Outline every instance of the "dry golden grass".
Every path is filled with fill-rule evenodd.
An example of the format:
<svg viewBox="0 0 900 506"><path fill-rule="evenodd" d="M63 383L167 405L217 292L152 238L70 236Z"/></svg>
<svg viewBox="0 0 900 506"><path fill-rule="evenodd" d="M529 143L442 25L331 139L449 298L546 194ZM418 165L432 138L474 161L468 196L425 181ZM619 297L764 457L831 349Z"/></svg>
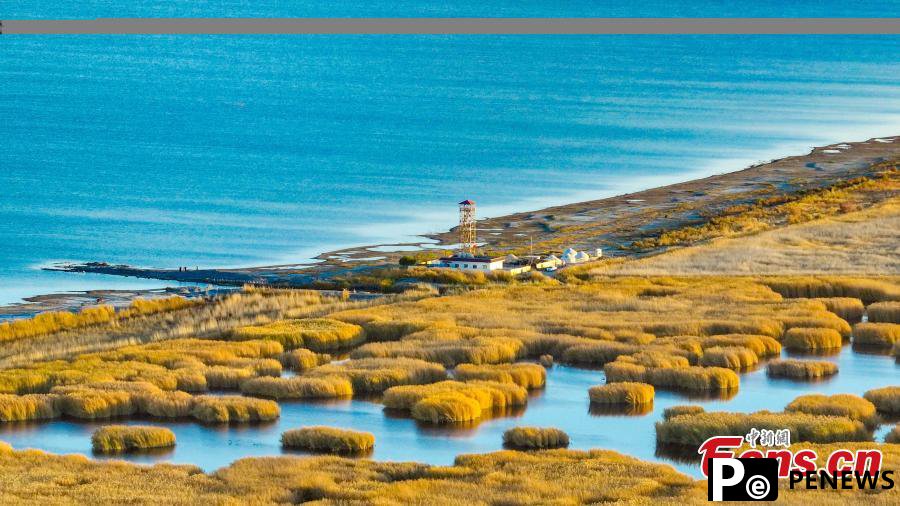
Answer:
<svg viewBox="0 0 900 506"><path fill-rule="evenodd" d="M540 364L522 363L512 364L484 365L464 364L457 366L454 372L456 379L463 381L477 380L494 381L504 383L513 383L528 389L542 388L546 380L546 370Z"/></svg>
<svg viewBox="0 0 900 506"><path fill-rule="evenodd" d="M764 357L781 355L782 345L775 339L769 336L759 335L733 334L727 334L725 335L715 335L699 339L699 343L703 349L720 346L723 347L738 346L749 349L760 358Z"/></svg>
<svg viewBox="0 0 900 506"><path fill-rule="evenodd" d="M723 347L717 346L705 349L703 354L700 359L700 365L712 367L720 367L737 370L747 369L756 366L759 360L756 354L750 349L740 346L729 346Z"/></svg>
<svg viewBox="0 0 900 506"><path fill-rule="evenodd" d="M304 371L331 362L332 358L329 354L316 353L306 349L301 348L283 353L280 358L284 366L296 371Z"/></svg>
<svg viewBox="0 0 900 506"><path fill-rule="evenodd" d="M590 402L595 404L614 405L624 404L629 405L638 405L652 403L655 395L655 391L653 386L645 383L629 382L620 382L590 387L588 391Z"/></svg>
<svg viewBox="0 0 900 506"><path fill-rule="evenodd" d="M889 347L900 341L900 324L886 323L860 323L853 326L853 343L859 344Z"/></svg>
<svg viewBox="0 0 900 506"><path fill-rule="evenodd" d="M833 375L838 372L838 366L834 362L791 359L781 359L772 361L767 364L767 375L774 377L779 377L797 379L815 379Z"/></svg>
<svg viewBox="0 0 900 506"><path fill-rule="evenodd" d="M891 386L887 387L873 389L866 392L863 397L875 405L878 411L892 415L900 414L900 386Z"/></svg>
<svg viewBox="0 0 900 506"><path fill-rule="evenodd" d="M871 441L871 436L862 422L843 417L815 415L803 413L775 413L762 411L755 413L708 412L678 416L656 423L657 441L661 443L693 446L697 447L710 437L722 435L745 435L753 428L776 430L788 428L791 433L791 442L801 441L827 443L853 441Z"/></svg>
<svg viewBox="0 0 900 506"><path fill-rule="evenodd" d="M900 444L900 423L897 423L892 429L885 437L885 443L896 444Z"/></svg>
<svg viewBox="0 0 900 506"><path fill-rule="evenodd" d="M49 419L57 418L61 414L57 395L38 394L18 396L19 395L0 394L0 421L4 422Z"/></svg>
<svg viewBox="0 0 900 506"><path fill-rule="evenodd" d="M814 299L823 303L827 310L835 314L843 320L854 323L861 321L866 309L862 301L858 298L846 297L832 297L830 298L820 298Z"/></svg>
<svg viewBox="0 0 900 506"><path fill-rule="evenodd" d="M334 376L347 378L351 381L354 394L370 394L383 392L389 388L400 385L432 383L446 379L446 370L439 364L414 359L402 358L365 358L349 360L345 362L325 365L313 369L307 373L306 377L315 377Z"/></svg>
<svg viewBox="0 0 900 506"><path fill-rule="evenodd" d="M790 350L805 351L811 351L841 348L842 344L841 334L832 329L822 328L794 327L787 330L783 342L784 346Z"/></svg>
<svg viewBox="0 0 900 506"><path fill-rule="evenodd" d="M194 418L206 423L241 423L263 421L270 421L276 419L280 416L280 408L274 401L235 396L200 396L194 398L194 405L191 413Z"/></svg>
<svg viewBox="0 0 900 506"><path fill-rule="evenodd" d="M375 436L370 433L320 426L286 430L281 437L282 446L286 448L297 449L315 452L342 454L364 453L372 449L375 444Z"/></svg>
<svg viewBox="0 0 900 506"><path fill-rule="evenodd" d="M261 377L248 380L241 385L242 393L253 396L281 399L328 398L336 398L349 397L353 395L353 388L350 380L345 377L338 376L305 377L299 376L290 378L283 378Z"/></svg>
<svg viewBox="0 0 900 506"><path fill-rule="evenodd" d="M900 324L900 301L886 301L869 305L866 309L869 322L878 323L887 323Z"/></svg>
<svg viewBox="0 0 900 506"><path fill-rule="evenodd" d="M705 412L705 410L702 406L694 405L682 405L680 406L674 406L664 409L663 414L663 420L668 420L677 416L684 415L691 415Z"/></svg>
<svg viewBox="0 0 900 506"><path fill-rule="evenodd" d="M163 427L144 426L108 425L95 430L91 438L93 451L104 453L131 452L143 450L170 447L177 443L173 431Z"/></svg>
<svg viewBox="0 0 900 506"><path fill-rule="evenodd" d="M136 343L154 342L186 338L219 338L230 333L235 327L263 324L287 318L299 318L318 317L337 310L363 307L374 302L347 302L337 298L324 297L317 292L302 290L250 289L209 300L181 309L114 320L108 323L66 330L7 342L0 351L0 367L16 367L33 364L38 361L70 357L74 355L111 349ZM380 301L405 300L405 296L389 296Z"/></svg>
<svg viewBox="0 0 900 506"><path fill-rule="evenodd" d="M65 311L40 313L32 318L9 321L0 323L0 342L20 339L49 334L61 331L117 322L138 316L144 316L181 309L193 306L203 301L189 300L179 296L172 296L167 298L147 299L136 298L130 306L117 311L111 305L100 305L93 307L87 307L77 312L69 312Z"/></svg>
<svg viewBox="0 0 900 506"><path fill-rule="evenodd" d="M588 502L623 502L646 501L650 496L655 504L691 504L705 502L706 486L666 465L648 463L610 451L553 450L529 452L503 451L482 455L461 455L453 466L430 466L425 464L384 462L331 456L250 458L240 460L212 474L204 474L197 467L162 464L139 466L121 462L96 462L80 456L54 456L35 451L12 451L7 447L0 450L0 503L32 505L60 504L284 504L314 501L329 504L405 504L418 501L439 505L473 504L582 504Z"/></svg>
<svg viewBox="0 0 900 506"><path fill-rule="evenodd" d="M362 343L365 339L365 333L360 326L333 319L321 318L285 320L270 323L263 325L239 327L232 331L230 338L237 340L249 340L264 339L278 342L290 350L302 347L315 352L325 352L348 348Z"/></svg>
<svg viewBox="0 0 900 506"><path fill-rule="evenodd" d="M785 407L785 412L796 412L817 415L840 416L863 422L867 427L874 427L879 421L874 404L864 398L849 394L838 394L830 396L818 394L800 395Z"/></svg>
<svg viewBox="0 0 900 506"><path fill-rule="evenodd" d="M505 431L503 435L503 442L505 446L515 449L534 450L565 448L569 446L569 436L563 431L556 428L532 427L515 427Z"/></svg>
<svg viewBox="0 0 900 506"><path fill-rule="evenodd" d="M624 381L648 383L656 387L676 390L706 392L727 391L737 391L740 383L739 377L733 370L717 367L685 367L663 368L649 368L636 364L620 361L616 361L608 364L603 368L608 382L619 382Z"/></svg>
<svg viewBox="0 0 900 506"><path fill-rule="evenodd" d="M524 388L513 383L504 383L476 380L471 382L445 381L423 385L410 385L393 387L384 392L382 401L387 408L406 411L418 420L436 424L443 423L452 423L475 420L494 410L514 406L521 406L527 404L527 392Z"/></svg>

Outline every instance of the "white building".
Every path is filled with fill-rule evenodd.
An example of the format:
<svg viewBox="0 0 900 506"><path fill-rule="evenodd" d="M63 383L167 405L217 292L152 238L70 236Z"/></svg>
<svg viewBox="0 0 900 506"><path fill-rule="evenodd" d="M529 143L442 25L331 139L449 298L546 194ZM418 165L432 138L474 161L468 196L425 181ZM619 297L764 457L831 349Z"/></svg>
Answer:
<svg viewBox="0 0 900 506"><path fill-rule="evenodd" d="M434 266L439 267L465 271L478 271L489 272L503 269L504 261L504 257L471 256L455 255L440 259L440 263Z"/></svg>

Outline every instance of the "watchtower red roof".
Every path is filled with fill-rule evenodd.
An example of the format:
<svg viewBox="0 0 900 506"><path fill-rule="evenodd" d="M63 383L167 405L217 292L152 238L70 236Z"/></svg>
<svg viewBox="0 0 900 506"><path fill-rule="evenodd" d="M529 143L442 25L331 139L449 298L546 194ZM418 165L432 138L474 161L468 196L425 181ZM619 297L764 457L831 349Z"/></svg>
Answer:
<svg viewBox="0 0 900 506"><path fill-rule="evenodd" d="M462 201L457 205L475 205L475 203L473 200L468 199L466 200Z"/></svg>

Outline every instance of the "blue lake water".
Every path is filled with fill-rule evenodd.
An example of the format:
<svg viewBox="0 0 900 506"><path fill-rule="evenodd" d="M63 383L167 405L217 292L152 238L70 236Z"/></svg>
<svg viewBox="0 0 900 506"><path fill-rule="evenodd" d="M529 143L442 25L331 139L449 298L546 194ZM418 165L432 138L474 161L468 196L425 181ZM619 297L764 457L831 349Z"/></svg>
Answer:
<svg viewBox="0 0 900 506"><path fill-rule="evenodd" d="M614 450L646 460L662 461L697 477L700 473L696 463L678 460L657 451L654 425L667 407L686 404L700 404L708 411L750 412L764 409L780 411L797 396L812 393L853 393L861 396L866 390L887 385L900 371L900 365L891 356L856 353L847 344L837 356L814 358L837 362L839 374L823 381L807 382L767 378L764 367L742 374L740 391L730 399L690 398L680 394L657 389L655 401L644 414L599 413L590 407L587 388L604 382L604 372L557 366L549 370L546 388L533 393L525 409L461 427L424 426L411 418L387 414L381 404L360 400L338 400L327 402L281 402L281 418L275 422L261 425L207 426L188 421L174 423L155 420L130 420L115 423L164 425L176 433L177 443L175 449L148 454L133 454L99 458L121 458L140 463L163 461L195 464L209 472L244 457L279 455L283 453L279 441L282 431L303 426L325 425L372 432L376 438L376 446L369 458L392 461L417 461L449 466L458 454L488 452L502 449L502 432L516 426L549 426L561 428L570 436L572 449L600 448ZM0 439L18 448L37 448L55 453L77 453L92 456L90 438L92 431L110 421L87 422L58 420L44 423L0 423ZM875 440L882 441L892 424L882 424L875 433Z"/></svg>
<svg viewBox="0 0 900 506"><path fill-rule="evenodd" d="M803 152L813 145L897 134L900 129L900 36L18 36L0 42L0 304L39 293L96 288L160 286L155 282L42 272L37 267L58 261L102 261L160 267L193 266L214 267L301 262L325 250L354 245L412 240L415 234L447 229L456 220L455 203L465 197L477 200L482 217L593 198L741 168L756 161ZM3 17L355 15L658 16L701 15L895 15L896 2L841 2L799 2L783 11L777 2L755 2L735 9L718 2L689 2L691 8L664 1L618 8L574 1L555 11L534 2L472 3L439 6L418 2L212 2L25 1L4 9Z"/></svg>

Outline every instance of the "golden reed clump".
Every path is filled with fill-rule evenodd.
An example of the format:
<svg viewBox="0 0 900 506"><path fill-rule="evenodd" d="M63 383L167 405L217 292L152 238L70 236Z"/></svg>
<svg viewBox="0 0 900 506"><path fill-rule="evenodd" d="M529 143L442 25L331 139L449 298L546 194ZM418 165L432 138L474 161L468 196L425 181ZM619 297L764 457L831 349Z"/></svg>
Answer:
<svg viewBox="0 0 900 506"><path fill-rule="evenodd" d="M694 405L680 405L678 406L674 406L664 409L663 414L663 420L668 420L677 416L684 415L691 415L705 412L705 410L702 406Z"/></svg>
<svg viewBox="0 0 900 506"><path fill-rule="evenodd" d="M231 338L237 340L254 340L259 339L272 340L280 343L287 349L306 348L315 352L327 352L356 346L365 340L365 333L362 327L341 321L327 318L309 318L307 319L282 320L262 325L238 327L231 334Z"/></svg>
<svg viewBox="0 0 900 506"><path fill-rule="evenodd" d="M524 363L514 364L479 365L471 364L462 364L456 367L454 374L459 381L479 380L494 381L504 383L513 383L528 389L542 388L546 380L546 370L540 364Z"/></svg>
<svg viewBox="0 0 900 506"><path fill-rule="evenodd" d="M852 323L859 322L862 318L866 310L865 306L861 300L857 298L847 297L833 297L831 298L816 298L815 300L823 303L828 311L832 312L845 321Z"/></svg>
<svg viewBox="0 0 900 506"><path fill-rule="evenodd" d="M853 331L853 343L858 344L885 347L890 347L900 341L900 324L888 323L866 323L854 324Z"/></svg>
<svg viewBox="0 0 900 506"><path fill-rule="evenodd" d="M237 396L199 396L194 398L194 404L191 414L195 419L207 423L230 423L235 422L240 423L276 420L280 415L280 408L274 401Z"/></svg>
<svg viewBox="0 0 900 506"><path fill-rule="evenodd" d="M172 447L177 443L173 431L163 427L146 426L108 425L95 430L91 438L93 451L101 453L131 452L159 448Z"/></svg>
<svg viewBox="0 0 900 506"><path fill-rule="evenodd" d="M866 309L869 322L878 323L887 323L900 324L900 301L886 301L869 305Z"/></svg>
<svg viewBox="0 0 900 506"><path fill-rule="evenodd" d="M879 420L876 411L876 406L871 402L861 397L850 394L838 394L830 396L819 394L800 395L785 407L785 412L797 412L818 415L841 416L860 421L870 428L876 426Z"/></svg>
<svg viewBox="0 0 900 506"><path fill-rule="evenodd" d="M747 434L752 428L776 430L788 428L791 433L791 442L802 441L823 443L871 440L871 435L862 422L839 416L814 415L805 413L774 413L766 411L753 413L708 412L681 415L656 423L657 442L666 444L687 445L695 448L710 437L725 434Z"/></svg>
<svg viewBox="0 0 900 506"><path fill-rule="evenodd" d="M720 367L737 370L741 370L748 369L757 365L759 360L757 355L750 349L740 346L715 346L706 349L700 359L700 365L710 367Z"/></svg>
<svg viewBox="0 0 900 506"><path fill-rule="evenodd" d="M59 399L58 395L40 394L22 395L0 394L0 421L5 422L32 420L52 419L59 417L61 413Z"/></svg>
<svg viewBox="0 0 900 506"><path fill-rule="evenodd" d="M802 351L810 351L834 349L839 349L842 345L842 335L834 329L821 328L793 327L787 330L783 342L785 347L791 350Z"/></svg>
<svg viewBox="0 0 900 506"><path fill-rule="evenodd" d="M314 452L322 452L340 454L351 454L368 452L375 446L375 437L371 433L321 426L314 426L288 430L283 433L281 437L282 446L286 448L304 450Z"/></svg>
<svg viewBox="0 0 900 506"><path fill-rule="evenodd" d="M798 379L814 379L826 377L838 373L838 365L832 362L822 361L791 359L778 359L770 361L767 365L767 374L772 377L776 377Z"/></svg>
<svg viewBox="0 0 900 506"><path fill-rule="evenodd" d="M298 348L284 353L279 357L283 366L298 372L308 370L318 366L326 364L332 361L332 357L328 354L316 353L310 350L302 348Z"/></svg>
<svg viewBox="0 0 900 506"><path fill-rule="evenodd" d="M652 403L655 395L655 391L653 386L645 383L629 382L621 382L591 387L588 392L591 403L597 404L614 405L638 405Z"/></svg>
<svg viewBox="0 0 900 506"><path fill-rule="evenodd" d="M887 387L873 389L864 393L864 398L874 404L878 411L891 415L896 415L900 414L900 386L891 386Z"/></svg>
<svg viewBox="0 0 900 506"><path fill-rule="evenodd" d="M413 418L430 423L452 423L476 420L486 413L513 406L524 406L527 402L527 392L524 388L514 384L475 380L469 382L445 381L423 385L411 385L394 387L385 391L382 401L387 408L391 409L409 411Z"/></svg>
<svg viewBox="0 0 900 506"><path fill-rule="evenodd" d="M400 385L433 383L445 379L447 374L443 366L439 364L416 359L402 358L364 358L348 360L344 362L325 365L312 369L305 374L309 377L338 376L347 378L351 381L354 394L371 394L383 392L389 388Z"/></svg>
<svg viewBox="0 0 900 506"><path fill-rule="evenodd" d="M246 395L279 399L330 398L338 398L349 397L353 395L352 383L346 377L338 376L330 376L312 377L299 376L288 378L259 377L243 382L240 390Z"/></svg>
<svg viewBox="0 0 900 506"><path fill-rule="evenodd" d="M515 427L505 431L503 435L503 442L504 446L515 449L534 450L565 448L569 446L569 436L563 431L556 428L534 427Z"/></svg>

